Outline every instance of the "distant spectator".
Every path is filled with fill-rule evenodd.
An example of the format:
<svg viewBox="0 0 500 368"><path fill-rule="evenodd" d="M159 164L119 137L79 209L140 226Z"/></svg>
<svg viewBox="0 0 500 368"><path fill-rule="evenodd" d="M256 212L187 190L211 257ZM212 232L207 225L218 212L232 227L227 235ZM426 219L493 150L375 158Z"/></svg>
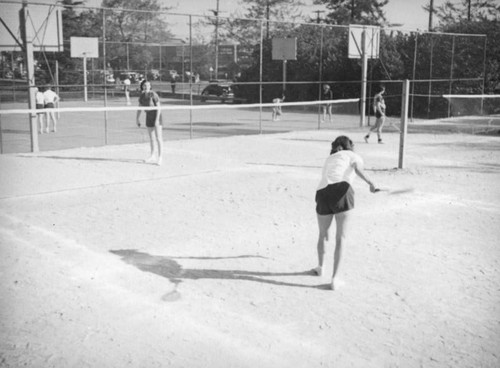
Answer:
<svg viewBox="0 0 500 368"><path fill-rule="evenodd" d="M44 127L44 122L46 119L46 111L43 111L44 108L44 96L43 92L38 89L40 88L35 88L35 97L36 109L43 110L39 112L37 112L37 124L39 128L39 133L42 134L46 131L48 134L49 130L48 125L47 126L45 131Z"/></svg>
<svg viewBox="0 0 500 368"><path fill-rule="evenodd" d="M275 121L280 120L280 116L282 116L282 114L281 103L285 100L285 96L283 95L281 99L280 98L276 98L271 101L275 104L273 108L272 116L272 120Z"/></svg>
<svg viewBox="0 0 500 368"><path fill-rule="evenodd" d="M54 109L59 101L59 96L55 92L51 90L51 86L47 86L43 94L44 96L44 105L45 109L49 109L47 112L47 128L46 132L49 133L50 119L53 123L53 127L52 131L55 132L57 131L57 120Z"/></svg>
<svg viewBox="0 0 500 368"><path fill-rule="evenodd" d="M176 77L175 75L171 75L171 90L174 95L176 92Z"/></svg>
<svg viewBox="0 0 500 368"><path fill-rule="evenodd" d="M125 92L126 101L127 105L131 105L130 96L130 90L131 82L128 76L123 82L124 86L124 94Z"/></svg>

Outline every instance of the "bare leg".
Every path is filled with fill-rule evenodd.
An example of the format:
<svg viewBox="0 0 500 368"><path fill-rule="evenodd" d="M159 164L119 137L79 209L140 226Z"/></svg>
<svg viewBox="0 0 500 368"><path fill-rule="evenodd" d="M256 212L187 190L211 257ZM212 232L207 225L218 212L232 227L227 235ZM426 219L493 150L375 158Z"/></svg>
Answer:
<svg viewBox="0 0 500 368"><path fill-rule="evenodd" d="M321 277L322 266L323 267L325 248L325 241L328 241L328 232L334 216L332 215L321 215L317 215L319 229L319 233L317 246L318 266L314 271Z"/></svg>
<svg viewBox="0 0 500 368"><path fill-rule="evenodd" d="M336 242L334 254L334 263L331 287L333 291L335 289L334 282L338 272L341 258L342 254L343 247L345 244L346 239L347 227L349 216L349 212L343 212L335 215L336 223Z"/></svg>
<svg viewBox="0 0 500 368"><path fill-rule="evenodd" d="M160 165L162 164L162 156L163 148L162 129L162 125L157 125L156 127L155 125L155 130L157 142L158 150L158 159L157 164Z"/></svg>
<svg viewBox="0 0 500 368"><path fill-rule="evenodd" d="M154 140L153 136L155 127L147 127L149 137L150 141L150 157L144 161L147 163L149 163L153 162L154 158Z"/></svg>
<svg viewBox="0 0 500 368"><path fill-rule="evenodd" d="M51 112L51 113L53 120L53 132L56 132L57 130L57 119L55 113L56 112Z"/></svg>

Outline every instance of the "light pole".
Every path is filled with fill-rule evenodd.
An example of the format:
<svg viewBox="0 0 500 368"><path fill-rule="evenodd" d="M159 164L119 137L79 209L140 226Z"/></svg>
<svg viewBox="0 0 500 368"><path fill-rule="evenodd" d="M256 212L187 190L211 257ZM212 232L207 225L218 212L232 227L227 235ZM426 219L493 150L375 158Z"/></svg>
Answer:
<svg viewBox="0 0 500 368"><path fill-rule="evenodd" d="M217 80L218 74L218 35L219 17L218 19L219 13L219 0L217 0L216 5L216 10L211 10L216 18L215 21L215 76Z"/></svg>
<svg viewBox="0 0 500 368"><path fill-rule="evenodd" d="M316 18L317 23L319 24L320 22L320 14L325 12L320 10L315 10L317 11L313 11L315 12L317 17Z"/></svg>

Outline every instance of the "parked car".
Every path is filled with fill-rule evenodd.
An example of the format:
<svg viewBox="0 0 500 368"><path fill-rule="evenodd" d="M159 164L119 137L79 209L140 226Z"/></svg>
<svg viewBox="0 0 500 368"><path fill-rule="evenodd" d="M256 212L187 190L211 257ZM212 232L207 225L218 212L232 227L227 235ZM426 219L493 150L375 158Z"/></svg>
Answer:
<svg viewBox="0 0 500 368"><path fill-rule="evenodd" d="M140 84L141 82L144 78L142 74L134 72L124 72L119 75L120 84L123 84L123 81L128 78L129 79L131 83L131 87L130 87L132 91L134 90L139 91L140 89Z"/></svg>
<svg viewBox="0 0 500 368"><path fill-rule="evenodd" d="M132 83L136 83L140 82L143 78L143 75L135 72L122 72L124 73L120 73L119 78L121 82L128 78L131 82Z"/></svg>
<svg viewBox="0 0 500 368"><path fill-rule="evenodd" d="M234 100L234 94L231 87L228 83L223 83L216 81L210 81L210 84L204 88L201 94L201 101L205 101L211 98L214 99L218 99L224 102L228 100Z"/></svg>

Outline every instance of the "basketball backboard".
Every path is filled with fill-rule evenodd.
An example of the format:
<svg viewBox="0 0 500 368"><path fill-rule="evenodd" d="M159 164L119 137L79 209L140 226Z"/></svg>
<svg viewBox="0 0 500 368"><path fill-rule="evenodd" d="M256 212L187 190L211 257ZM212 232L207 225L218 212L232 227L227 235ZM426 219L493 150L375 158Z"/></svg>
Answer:
<svg viewBox="0 0 500 368"><path fill-rule="evenodd" d="M380 27L376 26L350 25L349 28L349 43L348 58L362 58L362 37L364 31L365 33L365 51L367 58L379 58L380 36Z"/></svg>
<svg viewBox="0 0 500 368"><path fill-rule="evenodd" d="M297 38L272 38L272 60L297 60Z"/></svg>
<svg viewBox="0 0 500 368"><path fill-rule="evenodd" d="M31 38L34 51L47 51L58 52L63 51L63 46L62 23L61 11L56 5L44 4L31 4L28 0L26 16L26 29L27 35ZM20 12L23 7L23 0L17 0L15 1L11 0L8 2L0 2L0 51L22 51L22 32Z"/></svg>
<svg viewBox="0 0 500 368"><path fill-rule="evenodd" d="M90 37L70 37L71 57L74 58L99 58L98 47L98 38Z"/></svg>

